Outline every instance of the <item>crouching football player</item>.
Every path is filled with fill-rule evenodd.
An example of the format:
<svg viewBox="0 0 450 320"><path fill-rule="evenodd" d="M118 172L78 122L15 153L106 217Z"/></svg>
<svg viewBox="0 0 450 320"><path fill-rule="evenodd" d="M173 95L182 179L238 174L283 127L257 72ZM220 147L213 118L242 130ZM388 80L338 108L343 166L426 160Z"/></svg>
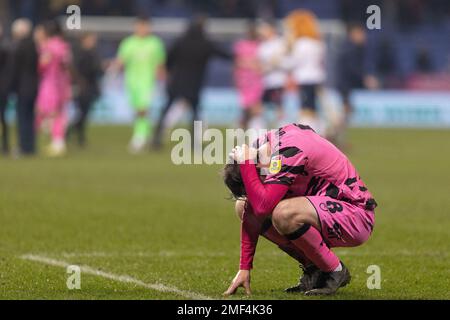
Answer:
<svg viewBox="0 0 450 320"><path fill-rule="evenodd" d="M374 210L377 204L361 179L357 171L344 154L328 141L317 134L309 127L296 124L291 124L276 130L269 131L265 136L257 140L251 148L245 145L233 149L229 157L235 162L224 167L224 181L236 199L236 211L241 220L241 246L240 269L225 294L230 295L235 293L238 287L244 287L247 294L250 294L250 273L258 239L261 235L277 245L282 250L298 261L304 272L299 284L285 291L290 292L301 292L307 295L334 294L337 290L350 282L350 274L347 268L330 248L337 247L352 247L361 245L370 237L374 224Z"/></svg>

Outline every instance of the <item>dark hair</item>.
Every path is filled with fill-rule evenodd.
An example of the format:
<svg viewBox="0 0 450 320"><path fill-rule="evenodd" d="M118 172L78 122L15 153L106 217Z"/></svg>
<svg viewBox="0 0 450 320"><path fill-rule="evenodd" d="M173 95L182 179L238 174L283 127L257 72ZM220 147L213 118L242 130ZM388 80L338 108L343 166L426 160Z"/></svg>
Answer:
<svg viewBox="0 0 450 320"><path fill-rule="evenodd" d="M236 162L232 164L226 164L222 171L223 180L225 184L232 193L233 198L238 199L243 198L246 194L246 193L239 166Z"/></svg>
<svg viewBox="0 0 450 320"><path fill-rule="evenodd" d="M136 23L143 23L150 24L151 22L150 17L146 15L140 15L136 17L135 22Z"/></svg>
<svg viewBox="0 0 450 320"><path fill-rule="evenodd" d="M61 36L63 35L62 27L61 27L60 23L56 20L50 20L43 23L43 28L45 33L48 37Z"/></svg>
<svg viewBox="0 0 450 320"><path fill-rule="evenodd" d="M185 32L185 36L188 37L203 37L205 32L205 27L207 19L207 16L202 14L196 14L192 19Z"/></svg>

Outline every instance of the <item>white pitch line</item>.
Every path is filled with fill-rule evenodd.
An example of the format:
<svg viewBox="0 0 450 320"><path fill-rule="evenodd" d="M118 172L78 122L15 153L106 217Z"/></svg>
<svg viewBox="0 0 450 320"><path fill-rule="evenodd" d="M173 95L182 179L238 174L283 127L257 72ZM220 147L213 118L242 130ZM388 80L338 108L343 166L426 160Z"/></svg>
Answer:
<svg viewBox="0 0 450 320"><path fill-rule="evenodd" d="M80 270L84 273L101 277L115 281L125 283L129 283L134 284L138 286L157 291L168 293L174 293L189 299L198 300L211 300L212 298L204 295L189 291L182 290L177 288L178 287L164 285L159 283L146 283L142 281L127 275L117 275L112 273L106 272L90 267L91 266L81 265ZM26 260L43 263L44 264L59 267L66 268L71 264L65 261L59 260L54 259L39 255L28 254L20 256L21 259Z"/></svg>

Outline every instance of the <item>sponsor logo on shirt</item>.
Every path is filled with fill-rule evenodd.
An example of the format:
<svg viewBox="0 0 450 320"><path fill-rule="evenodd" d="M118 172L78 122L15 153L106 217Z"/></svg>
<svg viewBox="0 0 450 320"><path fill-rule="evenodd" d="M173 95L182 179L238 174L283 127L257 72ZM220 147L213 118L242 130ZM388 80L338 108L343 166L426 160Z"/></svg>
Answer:
<svg viewBox="0 0 450 320"><path fill-rule="evenodd" d="M282 166L281 163L281 157L279 156L275 156L271 158L269 169L269 173L272 174L276 174L280 172Z"/></svg>

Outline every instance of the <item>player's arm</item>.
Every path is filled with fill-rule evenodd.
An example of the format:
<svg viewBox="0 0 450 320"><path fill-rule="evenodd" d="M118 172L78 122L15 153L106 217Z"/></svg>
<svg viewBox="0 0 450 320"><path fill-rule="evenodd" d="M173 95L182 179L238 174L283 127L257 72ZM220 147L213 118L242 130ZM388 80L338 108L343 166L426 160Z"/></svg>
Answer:
<svg viewBox="0 0 450 320"><path fill-rule="evenodd" d="M256 165L247 159L244 163L240 164L240 169L248 200L254 210L255 215L259 216L271 214L276 205L284 198L288 190L288 186L280 184L263 184L257 172Z"/></svg>
<svg viewBox="0 0 450 320"><path fill-rule="evenodd" d="M242 214L241 231L241 244L240 263L239 270L229 287L224 293L224 295L231 295L235 293L239 287L244 287L246 294L251 294L250 283L250 271L253 267L253 261L259 236L262 226L262 220L259 220L253 215L251 206L247 206Z"/></svg>
<svg viewBox="0 0 450 320"><path fill-rule="evenodd" d="M276 205L282 200L288 190L289 186L282 184L263 184L259 176L255 165L257 152L259 152L254 148L250 148L246 145L234 148L230 155L233 160L240 164L240 171L248 200L252 207L255 215L259 216L271 214Z"/></svg>
<svg viewBox="0 0 450 320"><path fill-rule="evenodd" d="M117 53L116 57L112 59L111 60L107 68L106 72L111 74L113 75L117 75L124 67L127 59L128 51L128 47L129 47L127 39L124 39L120 44Z"/></svg>
<svg viewBox="0 0 450 320"><path fill-rule="evenodd" d="M166 63L168 59L168 55L167 55L165 46L162 40L158 39L157 44L156 54L157 68L157 78L161 81L165 81L167 78L167 72Z"/></svg>

